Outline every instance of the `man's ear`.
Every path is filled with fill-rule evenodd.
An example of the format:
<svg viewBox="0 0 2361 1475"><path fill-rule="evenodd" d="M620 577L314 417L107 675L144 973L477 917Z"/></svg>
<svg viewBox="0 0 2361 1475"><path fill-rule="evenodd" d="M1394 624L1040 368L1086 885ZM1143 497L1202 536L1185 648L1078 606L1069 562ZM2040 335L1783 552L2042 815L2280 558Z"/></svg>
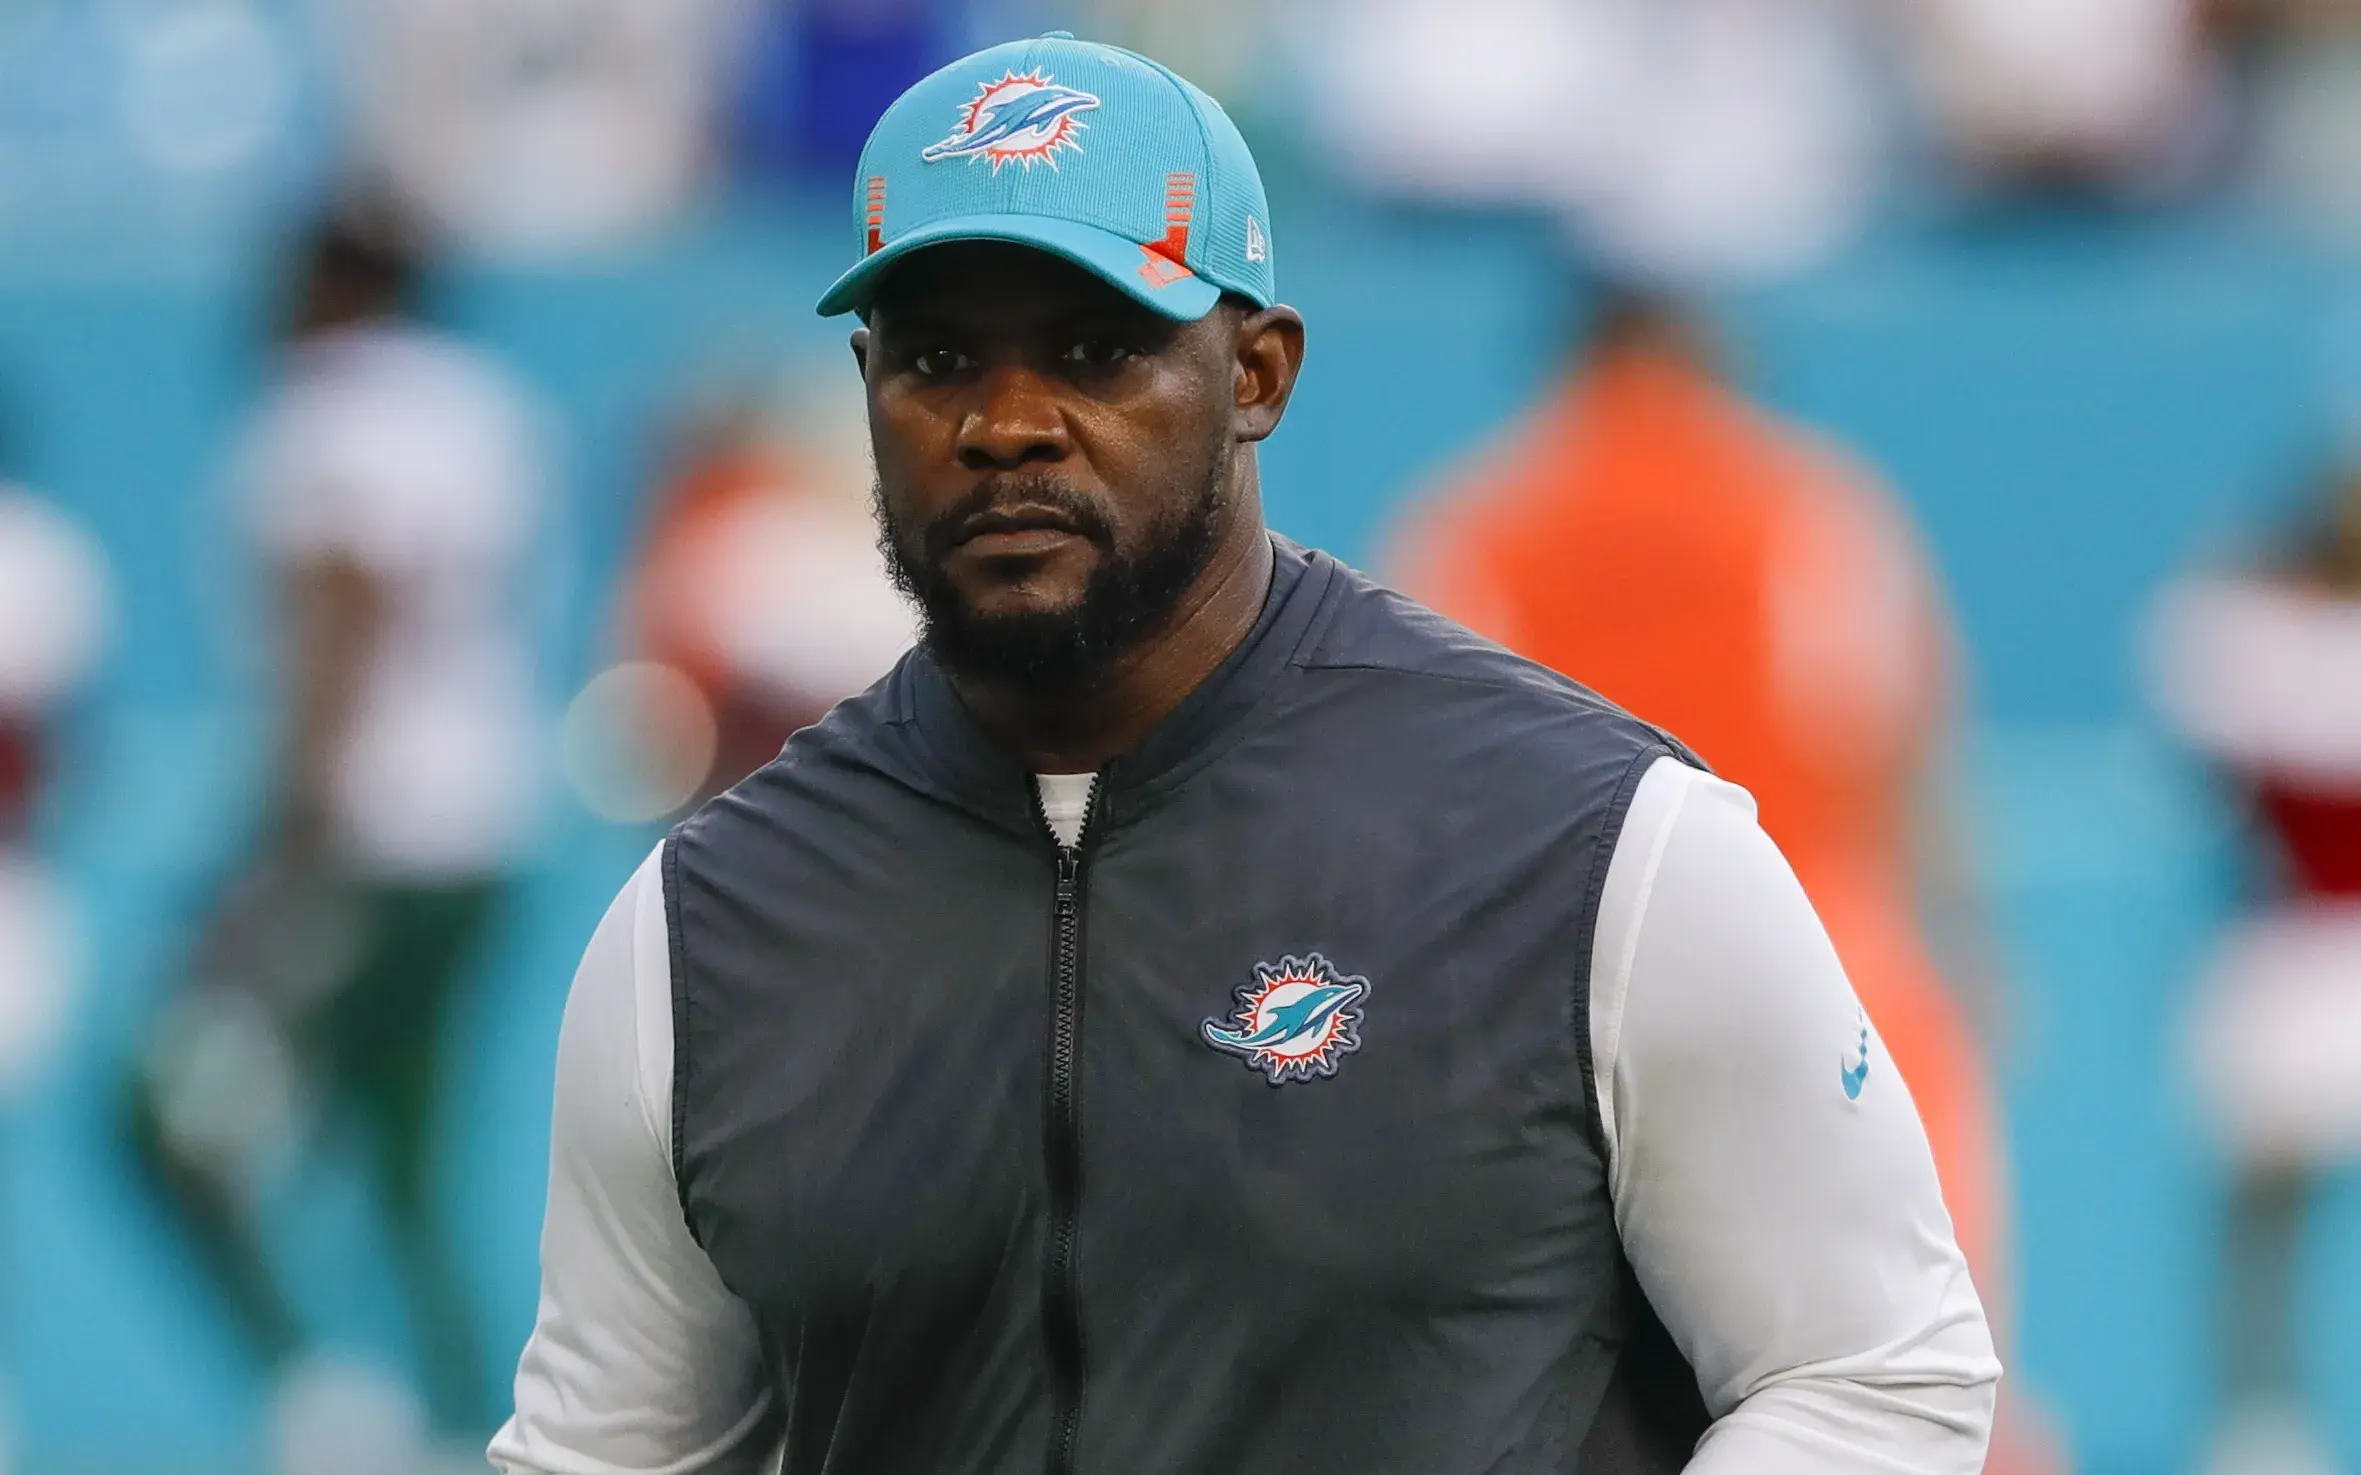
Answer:
<svg viewBox="0 0 2361 1475"><path fill-rule="evenodd" d="M1305 350L1305 328L1301 314L1291 307L1279 305L1250 312L1241 319L1237 331L1234 432L1241 442L1252 443L1265 439L1277 428L1289 403L1301 369Z"/></svg>
<svg viewBox="0 0 2361 1475"><path fill-rule="evenodd" d="M868 356L870 344L870 329L865 325L855 329L850 336L849 345L861 374L866 378Z"/></svg>

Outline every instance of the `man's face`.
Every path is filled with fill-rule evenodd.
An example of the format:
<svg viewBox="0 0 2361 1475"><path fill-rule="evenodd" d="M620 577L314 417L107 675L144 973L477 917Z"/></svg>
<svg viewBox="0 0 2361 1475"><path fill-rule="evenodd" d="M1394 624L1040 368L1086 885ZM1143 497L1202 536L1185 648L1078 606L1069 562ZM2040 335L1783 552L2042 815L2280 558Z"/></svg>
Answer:
<svg viewBox="0 0 2361 1475"><path fill-rule="evenodd" d="M1174 323L1059 258L1020 246L966 242L919 252L892 273L854 345L867 381L883 543L898 581L922 604L930 647L953 671L1047 693L1085 685L1136 638L1168 617L1210 561L1233 522L1232 467L1237 438L1238 314L1223 306L1196 323Z"/></svg>

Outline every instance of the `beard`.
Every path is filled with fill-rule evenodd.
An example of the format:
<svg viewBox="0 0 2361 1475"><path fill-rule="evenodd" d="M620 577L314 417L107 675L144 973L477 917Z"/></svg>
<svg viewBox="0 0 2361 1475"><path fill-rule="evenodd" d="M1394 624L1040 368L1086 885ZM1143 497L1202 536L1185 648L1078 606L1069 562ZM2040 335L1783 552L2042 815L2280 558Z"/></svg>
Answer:
<svg viewBox="0 0 2361 1475"><path fill-rule="evenodd" d="M1227 480L1217 459L1183 502L1148 528L1139 548L1120 551L1109 522L1095 503L1041 472L994 478L920 528L903 527L891 512L880 481L873 492L882 550L893 582L921 613L924 646L952 675L1050 700L1089 689L1143 636L1166 620L1211 561L1219 543ZM1100 556L1079 598L1065 608L982 614L970 604L941 567L966 522L997 507L1025 504L1055 507Z"/></svg>

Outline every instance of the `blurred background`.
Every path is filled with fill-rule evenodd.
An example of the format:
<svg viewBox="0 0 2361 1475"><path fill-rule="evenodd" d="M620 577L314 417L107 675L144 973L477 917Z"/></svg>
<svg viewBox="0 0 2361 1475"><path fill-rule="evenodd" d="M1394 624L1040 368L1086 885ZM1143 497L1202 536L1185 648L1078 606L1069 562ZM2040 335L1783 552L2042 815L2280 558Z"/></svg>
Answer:
<svg viewBox="0 0 2361 1475"><path fill-rule="evenodd" d="M890 664L912 631L873 554L860 397L838 323L809 305L855 249L854 156L901 86L972 47L1059 25L1154 53L1226 101L1264 165L1282 294L1310 320L1308 375L1263 464L1272 520L1668 723L1759 795L1930 1119L1954 1212L2013 1352L2002 1471L2361 1471L2361 1061L2361 3L2296 0L0 0L0 1468L27 1475L468 1469L532 1318L555 1026L579 946L662 825Z"/></svg>

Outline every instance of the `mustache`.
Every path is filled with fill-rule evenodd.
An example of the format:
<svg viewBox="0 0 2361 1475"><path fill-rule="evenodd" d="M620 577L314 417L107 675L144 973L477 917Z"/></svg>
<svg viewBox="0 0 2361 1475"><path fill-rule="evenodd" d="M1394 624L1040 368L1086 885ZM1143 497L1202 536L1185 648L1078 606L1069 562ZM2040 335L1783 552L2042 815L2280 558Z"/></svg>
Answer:
<svg viewBox="0 0 2361 1475"><path fill-rule="evenodd" d="M1084 538L1105 550L1113 545L1113 529L1095 500L1050 476L1032 473L989 478L928 522L920 537L928 557L938 560L973 537L986 533L1051 526Z"/></svg>

